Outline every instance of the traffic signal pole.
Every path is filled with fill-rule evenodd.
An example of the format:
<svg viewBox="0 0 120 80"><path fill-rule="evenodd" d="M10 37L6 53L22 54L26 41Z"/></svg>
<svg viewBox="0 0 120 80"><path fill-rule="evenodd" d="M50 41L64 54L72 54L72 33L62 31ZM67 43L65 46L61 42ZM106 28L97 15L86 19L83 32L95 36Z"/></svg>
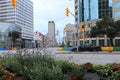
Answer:
<svg viewBox="0 0 120 80"><path fill-rule="evenodd" d="M75 19L75 15L69 11L69 12Z"/></svg>
<svg viewBox="0 0 120 80"><path fill-rule="evenodd" d="M78 52L77 37L79 36L79 32L78 31L80 30L78 29L79 27L78 27L78 22L76 26L76 32L77 33L75 39L76 40L77 52ZM72 12L71 13L68 7L65 9L66 10L66 15L68 17L70 13L75 18L75 15ZM78 36L77 36L78 35Z"/></svg>

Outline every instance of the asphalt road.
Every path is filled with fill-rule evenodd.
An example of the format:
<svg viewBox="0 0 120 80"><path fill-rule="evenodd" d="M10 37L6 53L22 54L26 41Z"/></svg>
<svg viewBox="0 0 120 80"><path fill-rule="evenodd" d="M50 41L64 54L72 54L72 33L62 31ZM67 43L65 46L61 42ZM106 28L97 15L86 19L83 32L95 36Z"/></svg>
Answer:
<svg viewBox="0 0 120 80"><path fill-rule="evenodd" d="M37 51L41 53L42 54L48 53L50 55L57 60L66 60L70 62L79 63L86 63L88 62L98 64L114 63L120 63L120 52L73 52L75 53L68 51L57 51L57 48L47 48L45 49L40 50L38 49L34 49L34 51ZM0 56L8 55L15 54L16 54L16 51L0 51ZM33 54L33 50L29 49L31 50L27 49L29 50L26 50L30 52L30 54Z"/></svg>
<svg viewBox="0 0 120 80"><path fill-rule="evenodd" d="M57 60L66 60L71 62L78 63L78 64L81 63L87 63L88 62L98 64L114 63L120 63L120 52L102 52L104 51L96 52L75 52L65 51L61 51L53 50L54 58Z"/></svg>

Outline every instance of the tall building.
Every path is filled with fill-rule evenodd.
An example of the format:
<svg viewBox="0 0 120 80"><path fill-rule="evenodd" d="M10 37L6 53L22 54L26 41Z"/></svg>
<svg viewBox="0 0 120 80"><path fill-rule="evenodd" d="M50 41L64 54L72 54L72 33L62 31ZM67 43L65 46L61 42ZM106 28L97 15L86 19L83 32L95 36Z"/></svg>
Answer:
<svg viewBox="0 0 120 80"><path fill-rule="evenodd" d="M34 29L33 24L33 2L30 0L16 0L16 6L15 8L11 6L11 0L0 0L0 21L5 22L14 23L15 25L20 27L21 29L21 34L22 32L21 36L23 41L25 42L33 40L33 27Z"/></svg>
<svg viewBox="0 0 120 80"><path fill-rule="evenodd" d="M115 21L118 20L120 20L120 0L113 0L112 6L113 4L113 9L112 13L114 13L112 15Z"/></svg>
<svg viewBox="0 0 120 80"><path fill-rule="evenodd" d="M98 9L99 13L98 16L99 14L99 19L104 17L107 16L111 18L112 18L112 0L98 0Z"/></svg>
<svg viewBox="0 0 120 80"><path fill-rule="evenodd" d="M84 46L85 40L86 38L86 40L89 39L89 35L90 33L91 27L95 26L97 21L102 20L100 19L106 16L114 19L115 21L120 20L120 0L75 0L75 20L76 28L79 29L80 29L80 25L82 25L86 26L82 28L82 32L77 31L77 32L74 33L75 37L74 41L72 42L75 43L75 47L76 46L82 43ZM97 43L94 45L98 45L102 46L100 45L104 46L103 45L105 46L110 43L108 42L106 36L105 38L100 40L101 41L96 40L96 43L94 40L92 41L89 40L91 44Z"/></svg>
<svg viewBox="0 0 120 80"><path fill-rule="evenodd" d="M48 33L49 37L51 37L55 39L55 25L54 21L49 21L48 24Z"/></svg>
<svg viewBox="0 0 120 80"><path fill-rule="evenodd" d="M90 20L98 19L102 18L106 16L112 17L112 0L75 0L75 21L77 25L78 23Z"/></svg>

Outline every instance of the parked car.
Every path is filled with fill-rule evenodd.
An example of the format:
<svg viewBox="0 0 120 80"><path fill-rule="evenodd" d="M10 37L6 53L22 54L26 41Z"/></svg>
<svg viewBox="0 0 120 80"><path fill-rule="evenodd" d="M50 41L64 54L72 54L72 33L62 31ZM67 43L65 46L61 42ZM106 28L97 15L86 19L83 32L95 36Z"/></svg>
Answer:
<svg viewBox="0 0 120 80"><path fill-rule="evenodd" d="M86 43L86 44L82 46L74 47L73 48L71 51L76 52L78 47L78 51L101 51L101 47L92 45L93 44Z"/></svg>

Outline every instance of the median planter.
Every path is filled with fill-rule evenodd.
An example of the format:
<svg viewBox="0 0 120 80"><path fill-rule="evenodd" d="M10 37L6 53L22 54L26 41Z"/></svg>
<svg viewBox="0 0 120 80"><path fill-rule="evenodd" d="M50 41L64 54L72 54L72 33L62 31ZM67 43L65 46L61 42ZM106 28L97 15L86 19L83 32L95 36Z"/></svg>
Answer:
<svg viewBox="0 0 120 80"><path fill-rule="evenodd" d="M8 50L5 48L0 48L0 50Z"/></svg>
<svg viewBox="0 0 120 80"><path fill-rule="evenodd" d="M120 51L120 47L113 47L113 51Z"/></svg>
<svg viewBox="0 0 120 80"><path fill-rule="evenodd" d="M57 49L58 51L62 51L64 49L62 47L58 47Z"/></svg>
<svg viewBox="0 0 120 80"><path fill-rule="evenodd" d="M67 47L63 47L63 49L61 50L66 51L67 49Z"/></svg>
<svg viewBox="0 0 120 80"><path fill-rule="evenodd" d="M72 49L72 47L67 47L66 49L67 51L71 51Z"/></svg>
<svg viewBox="0 0 120 80"><path fill-rule="evenodd" d="M113 47L101 47L101 50L104 51L113 51Z"/></svg>

